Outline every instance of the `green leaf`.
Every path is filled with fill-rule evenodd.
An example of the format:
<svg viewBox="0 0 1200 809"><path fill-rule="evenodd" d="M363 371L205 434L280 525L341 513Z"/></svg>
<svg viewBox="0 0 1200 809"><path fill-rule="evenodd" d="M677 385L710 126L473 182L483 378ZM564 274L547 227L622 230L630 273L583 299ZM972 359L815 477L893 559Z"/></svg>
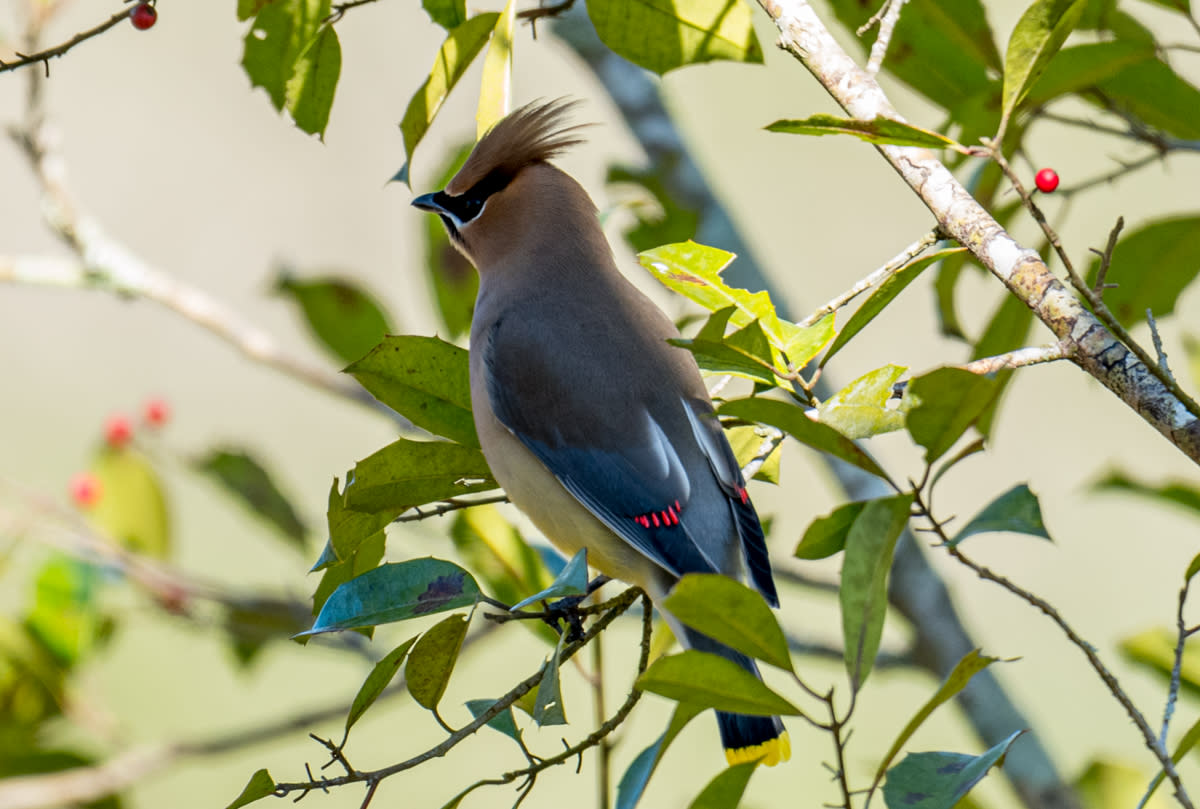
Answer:
<svg viewBox="0 0 1200 809"><path fill-rule="evenodd" d="M339 480L334 478L328 498L327 520L329 535L325 548L320 559L310 572L324 569L335 563L350 559L366 539L382 534L384 530L400 512L396 511L383 511L376 513L357 512L346 508L344 493L339 490Z"/></svg>
<svg viewBox="0 0 1200 809"><path fill-rule="evenodd" d="M312 613L314 617L319 615L329 597L338 587L354 578L377 568L382 560L386 543L386 536L382 529L364 538L345 559L327 566L314 593Z"/></svg>
<svg viewBox="0 0 1200 809"><path fill-rule="evenodd" d="M326 600L311 629L300 635L312 635L330 631L374 626L474 605L480 594L477 584L469 572L451 562L426 557L402 562L385 564L343 583Z"/></svg>
<svg viewBox="0 0 1200 809"><path fill-rule="evenodd" d="M909 383L902 406L907 407L906 427L916 443L926 449L925 457L926 463L933 463L950 449L972 424L976 422L999 393L999 385L996 380L956 368L944 367L912 379Z"/></svg>
<svg viewBox="0 0 1200 809"><path fill-rule="evenodd" d="M861 439L888 432L903 429L905 418L904 413L899 406L888 406L893 399L893 389L895 384L908 369L902 366L888 365L870 372L858 378L819 405L820 421L850 439Z"/></svg>
<svg viewBox="0 0 1200 809"><path fill-rule="evenodd" d="M1129 660L1149 668L1168 682L1172 676L1177 638L1177 632L1163 628L1148 630L1122 640L1118 647L1122 655ZM1194 697L1200 696L1200 649L1193 645L1185 645L1180 668L1180 682L1183 690Z"/></svg>
<svg viewBox="0 0 1200 809"><path fill-rule="evenodd" d="M795 550L794 556L801 559L814 560L826 558L844 549L847 536L852 526L864 509L868 501L852 501L836 508L828 515L815 519L809 526Z"/></svg>
<svg viewBox="0 0 1200 809"><path fill-rule="evenodd" d="M905 744L936 709L947 702L963 690L974 676L999 659L982 655L975 648L961 658L934 695L919 709L904 727L880 762L872 786L878 785L882 780L888 767Z"/></svg>
<svg viewBox="0 0 1200 809"><path fill-rule="evenodd" d="M264 87L277 111L282 110L288 98L288 84L296 72L297 62L301 55L316 38L324 20L330 14L331 0L276 0L264 6L257 14L244 40L242 65L253 86Z"/></svg>
<svg viewBox="0 0 1200 809"><path fill-rule="evenodd" d="M1044 525L1037 497L1030 490L1026 484L1019 484L998 497L990 503L965 526L948 545L955 546L968 537L976 534L988 532L1009 532L1029 534L1053 541Z"/></svg>
<svg viewBox="0 0 1200 809"><path fill-rule="evenodd" d="M1007 121L1016 106L1045 70L1050 61L1059 50L1081 18L1087 0L1035 0L1024 13L1018 22L1009 41L1005 60L1002 102L1002 120Z"/></svg>
<svg viewBox="0 0 1200 809"><path fill-rule="evenodd" d="M228 809L237 809L273 794L275 789L275 783L267 769L259 769L251 778L239 796L225 808Z"/></svg>
<svg viewBox="0 0 1200 809"><path fill-rule="evenodd" d="M1120 285L1104 291L1104 302L1123 324L1132 325L1145 321L1146 308L1150 308L1157 319L1173 313L1178 297L1200 273L1200 216L1158 220L1121 239L1114 249L1106 282ZM1089 270L1089 283L1093 282L1099 271L1100 259L1096 257Z"/></svg>
<svg viewBox="0 0 1200 809"><path fill-rule="evenodd" d="M831 454L857 467L887 480L886 474L873 458L853 442L827 425L814 421L808 417L803 408L783 401L761 398L748 398L728 402L719 409L720 414L771 425L790 435L797 440L817 450Z"/></svg>
<svg viewBox="0 0 1200 809"><path fill-rule="evenodd" d="M346 489L346 506L357 511L399 513L410 508L467 494L489 490L496 487L482 453L478 449L448 442L423 442L400 439L357 463Z"/></svg>
<svg viewBox="0 0 1200 809"><path fill-rule="evenodd" d="M515 0L508 0L494 26L488 51L484 59L480 92L476 114L477 138L481 138L512 109L512 88L513 38L516 12Z"/></svg>
<svg viewBox="0 0 1200 809"><path fill-rule="evenodd" d="M961 148L954 140L936 132L890 119L879 117L869 120L852 119L824 114L817 114L804 119L792 120L779 120L765 127L766 131L817 136L843 134L855 136L870 143L938 149L945 148Z"/></svg>
<svg viewBox="0 0 1200 809"><path fill-rule="evenodd" d="M731 327L740 328L756 320L772 346L783 353L796 365L803 365L833 337L832 315L807 328L802 328L778 316L767 292L763 291L753 293L726 285L720 274L735 258L734 254L688 241L680 244L665 245L638 254L639 261L660 283L714 313L733 305L736 309L727 322Z"/></svg>
<svg viewBox="0 0 1200 809"><path fill-rule="evenodd" d="M1175 481L1156 486L1137 481L1116 470L1111 470L1105 477L1091 484L1090 489L1094 491L1107 491L1122 492L1142 496L1162 503L1180 506L1200 516L1200 488L1184 481Z"/></svg>
<svg viewBox="0 0 1200 809"><path fill-rule="evenodd" d="M366 712L387 687L400 669L410 649L417 638L415 636L405 641L390 652L373 667L354 698L345 723L345 732L347 735L352 727Z"/></svg>
<svg viewBox="0 0 1200 809"><path fill-rule="evenodd" d="M330 25L324 25L296 60L293 73L286 85L286 106L297 126L307 134L316 134L323 140L336 90L341 68L341 46L335 29Z"/></svg>
<svg viewBox="0 0 1200 809"><path fill-rule="evenodd" d="M522 741L522 734L515 721L514 715L510 706L500 712L487 722L486 726L501 733L519 743ZM468 700L465 704L472 717L477 719L492 708L496 701L491 699Z"/></svg>
<svg viewBox="0 0 1200 809"><path fill-rule="evenodd" d="M1001 61L988 20L987 10L979 0L923 0L906 5L894 30L883 68L934 103L946 109L955 109L966 99L984 92L992 82L988 73L999 73ZM840 21L853 33L880 7L858 0L832 0L830 5ZM865 52L873 43L878 27L857 40Z"/></svg>
<svg viewBox="0 0 1200 809"><path fill-rule="evenodd" d="M769 441L773 447L752 479L779 484L781 452L779 442L771 440L770 435L764 435L767 431L763 428L748 425L732 427L724 431L740 468L743 468L762 451Z"/></svg>
<svg viewBox="0 0 1200 809"><path fill-rule="evenodd" d="M308 529L289 501L278 488L265 468L255 459L243 450L236 448L212 449L207 455L195 459L192 464L197 471L209 476L221 485L252 512L262 518L298 549L305 550L308 536Z"/></svg>
<svg viewBox="0 0 1200 809"><path fill-rule="evenodd" d="M237 0L237 17L239 21L244 21L258 14L264 6L277 0Z"/></svg>
<svg viewBox="0 0 1200 809"><path fill-rule="evenodd" d="M867 501L847 533L839 596L842 616L845 662L852 688L857 692L869 675L880 645L887 608L887 582L896 542L908 521L913 498L910 494Z"/></svg>
<svg viewBox="0 0 1200 809"><path fill-rule="evenodd" d="M1086 90L1116 75L1125 68L1154 58L1154 49L1151 43L1124 40L1085 44L1063 49L1051 60L1044 73L1029 90L1026 102L1028 106L1042 105L1056 98Z"/></svg>
<svg viewBox="0 0 1200 809"><path fill-rule="evenodd" d="M786 638L771 609L758 592L727 576L716 574L688 574L681 578L662 602L660 606L681 622L713 639L749 656L787 670L793 670Z"/></svg>
<svg viewBox="0 0 1200 809"><path fill-rule="evenodd" d="M1192 139L1200 138L1200 91L1166 64L1156 58L1150 58L1126 68L1098 85L1103 97L1088 99L1100 103L1113 105L1124 114L1147 125L1179 138Z"/></svg>
<svg viewBox="0 0 1200 809"><path fill-rule="evenodd" d="M775 385L776 381L771 346L757 320L728 336L724 334L727 323L737 310L733 305L712 314L694 339L669 339L671 344L684 348L693 353L699 366L706 371L719 374L733 374L768 385Z"/></svg>
<svg viewBox="0 0 1200 809"><path fill-rule="evenodd" d="M289 637L304 630L312 619L306 610L290 598L261 596L252 598L242 598L227 608L222 623L232 650L238 662L247 667L268 643Z"/></svg>
<svg viewBox="0 0 1200 809"><path fill-rule="evenodd" d="M492 11L472 17L449 32L438 53L428 77L409 102L400 125L405 146L406 162L411 165L412 157L416 147L427 131L446 98L487 42L500 15Z"/></svg>
<svg viewBox="0 0 1200 809"><path fill-rule="evenodd" d="M635 757L622 776L617 786L616 797L614 809L635 809L642 796L647 785L667 749L686 725L703 710L700 706L681 701L676 706L667 728L659 738Z"/></svg>
<svg viewBox="0 0 1200 809"><path fill-rule="evenodd" d="M945 752L931 752L908 754L902 762L889 771L883 794L887 806L893 809L952 809L987 773L993 767L1000 763L1014 741L1025 731L1020 729L979 756Z"/></svg>
<svg viewBox="0 0 1200 809"><path fill-rule="evenodd" d="M559 671L561 664L561 656L566 636L563 632L553 652L547 659L544 665L542 678L538 687L532 717L540 727L551 725L563 725L567 723L561 689Z"/></svg>
<svg viewBox="0 0 1200 809"><path fill-rule="evenodd" d="M950 248L931 253L907 264L880 284L859 307L845 324L820 362L821 368L855 336L873 320L914 280L928 267L951 256L965 253L965 248Z"/></svg>
<svg viewBox="0 0 1200 809"><path fill-rule="evenodd" d="M692 0L685 4L662 0L587 0L587 10L598 36L610 49L637 65L658 74L689 64L720 60L761 63L764 56L753 29L751 10L740 0Z"/></svg>
<svg viewBox="0 0 1200 809"><path fill-rule="evenodd" d="M422 7L429 15L432 21L448 31L453 29L466 21L467 17L465 0L422 0Z"/></svg>
<svg viewBox="0 0 1200 809"><path fill-rule="evenodd" d="M90 522L103 534L110 537L124 548L159 559L166 558L170 551L170 523L165 498L158 475L145 456L130 448L112 449L106 446L97 451L90 470L100 483L101 496L89 513Z"/></svg>
<svg viewBox="0 0 1200 809"><path fill-rule="evenodd" d="M589 584L587 558L587 550L584 546L571 559L549 587L513 605L511 610L518 610L540 601L571 596L583 595L587 593Z"/></svg>
<svg viewBox="0 0 1200 809"><path fill-rule="evenodd" d="M451 341L469 332L478 286L478 275L466 257L453 246L439 217L426 215L423 219L425 242L425 265L445 334ZM452 152L433 187L444 188L462 166L473 147L473 143L467 143Z"/></svg>
<svg viewBox="0 0 1200 809"><path fill-rule="evenodd" d="M72 668L91 652L108 633L112 623L101 614L99 601L103 580L101 571L93 565L56 553L41 566L34 579L34 601L25 618L25 627L64 668Z"/></svg>
<svg viewBox="0 0 1200 809"><path fill-rule="evenodd" d="M1090 761L1071 786L1083 805L1089 809L1127 809L1132 806L1141 809L1162 809L1179 804L1153 796L1158 778L1147 788L1147 774L1140 769L1118 761L1099 759Z"/></svg>
<svg viewBox="0 0 1200 809"><path fill-rule="evenodd" d="M681 653L659 658L637 680L637 687L672 699L722 711L755 715L799 715L799 710L788 701L771 690L759 679L733 662L713 654L688 649Z"/></svg>
<svg viewBox="0 0 1200 809"><path fill-rule="evenodd" d="M1200 554L1196 554L1190 562L1184 576L1185 583L1189 582L1200 570Z"/></svg>
<svg viewBox="0 0 1200 809"><path fill-rule="evenodd" d="M446 690L469 626L468 618L461 614L455 614L447 617L422 634L409 655L405 670L406 687L418 704L434 712Z"/></svg>
<svg viewBox="0 0 1200 809"><path fill-rule="evenodd" d="M346 369L377 399L423 429L470 447L478 447L471 407L467 351L435 337L409 336L389 336Z"/></svg>
<svg viewBox="0 0 1200 809"><path fill-rule="evenodd" d="M378 301L357 283L335 277L324 277L303 279L295 278L286 270L280 270L273 289L299 306L306 323L317 340L335 357L346 364L354 362L380 343L391 330L388 316Z"/></svg>
<svg viewBox="0 0 1200 809"><path fill-rule="evenodd" d="M689 809L735 809L739 804L750 779L760 762L756 760L731 766L720 772L708 783L704 789L689 805Z"/></svg>

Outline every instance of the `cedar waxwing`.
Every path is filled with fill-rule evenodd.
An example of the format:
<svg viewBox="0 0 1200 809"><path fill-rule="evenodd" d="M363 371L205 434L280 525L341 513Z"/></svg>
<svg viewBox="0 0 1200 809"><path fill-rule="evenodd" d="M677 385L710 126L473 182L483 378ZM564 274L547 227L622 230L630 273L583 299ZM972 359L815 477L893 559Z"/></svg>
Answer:
<svg viewBox="0 0 1200 809"><path fill-rule="evenodd" d="M590 564L606 575L639 585L657 603L686 572L720 573L751 582L772 606L778 606L763 530L692 354L666 342L680 335L669 318L619 272L598 220L597 210L582 186L547 160L580 141L576 128L560 125L571 104L559 101L525 106L500 121L485 135L444 190L418 197L412 205L440 216L453 243L478 269L480 283L470 336L470 384L475 423L482 450L498 483L554 545L569 555L586 546ZM790 757L790 743L780 718L717 713L722 741L730 764L761 758L770 766ZM753 660L665 616L683 645L728 658L758 676Z"/></svg>

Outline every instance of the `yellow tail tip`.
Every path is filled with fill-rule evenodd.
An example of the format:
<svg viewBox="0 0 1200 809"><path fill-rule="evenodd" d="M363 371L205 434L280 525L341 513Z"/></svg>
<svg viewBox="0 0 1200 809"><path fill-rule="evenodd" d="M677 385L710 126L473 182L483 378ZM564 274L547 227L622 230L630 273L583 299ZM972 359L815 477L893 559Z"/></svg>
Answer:
<svg viewBox="0 0 1200 809"><path fill-rule="evenodd" d="M725 752L728 764L731 766L742 763L758 760L766 766L774 766L780 762L789 760L791 755L790 739L786 730L779 736L757 745L739 748L727 748Z"/></svg>

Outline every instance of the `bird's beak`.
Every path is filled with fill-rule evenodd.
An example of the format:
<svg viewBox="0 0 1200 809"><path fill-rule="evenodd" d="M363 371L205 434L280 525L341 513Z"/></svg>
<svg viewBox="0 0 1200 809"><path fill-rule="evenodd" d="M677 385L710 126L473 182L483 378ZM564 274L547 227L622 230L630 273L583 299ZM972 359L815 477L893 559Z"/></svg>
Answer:
<svg viewBox="0 0 1200 809"><path fill-rule="evenodd" d="M443 214L447 213L446 209L438 202L437 198L441 192L434 192L419 196L413 200L411 205L421 210L437 214Z"/></svg>

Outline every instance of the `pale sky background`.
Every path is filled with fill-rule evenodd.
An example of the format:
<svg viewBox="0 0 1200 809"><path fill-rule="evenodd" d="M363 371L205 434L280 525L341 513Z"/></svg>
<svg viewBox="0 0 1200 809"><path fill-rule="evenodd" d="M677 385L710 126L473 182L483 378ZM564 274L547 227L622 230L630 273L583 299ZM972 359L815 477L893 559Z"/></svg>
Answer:
<svg viewBox="0 0 1200 809"><path fill-rule="evenodd" d="M344 68L324 144L292 127L246 79L239 64L245 25L234 19L234 2L163 2L156 27L142 33L125 24L52 63L46 105L58 125L77 203L111 236L159 269L215 296L310 361L326 362L286 303L265 294L277 263L346 274L369 286L392 310L399 333L432 334L436 327L421 272L420 218L405 187L385 182L405 159L397 122L433 58L441 36L416 3L384 2L352 10L339 24ZM388 420L255 364L195 325L159 307L94 291L0 286L0 477L64 500L68 478L86 462L107 414L136 411L147 396L164 395L175 411L164 442L177 453L198 453L219 442L246 445L267 461L280 484L320 535L330 479L396 436ZM1151 481L1198 479L1196 468L1114 397L1071 365L1022 370L1011 389L989 452L965 463L939 486L938 508L965 518L1012 485L1026 480L1039 495L1055 545L1009 534L978 537L968 548L976 557L1050 600L1098 647L1155 725L1165 690L1157 680L1119 662L1114 641L1153 625L1170 625L1182 571L1197 548L1196 519L1131 499L1089 495L1085 485L1113 465ZM875 153L855 140L794 138L760 131L774 119L836 111L804 69L773 47L773 30L755 7L767 67L716 64L669 74L663 85L696 154L796 313L815 308L884 262L931 227L932 218ZM362 660L314 647L272 646L249 671L237 671L220 636L160 615L141 598L120 599L121 632L75 684L84 700L105 715L117 749L250 727L314 705L350 701L367 670ZM1148 772L1152 763L1128 721L1078 654L1037 611L932 552L986 654L1022 658L999 673L1068 774L1096 756L1126 759ZM317 579L305 576L319 548L304 557L289 550L214 489L169 459L164 462L179 568L251 591L308 595ZM553 36L520 29L516 45L515 101L571 95L584 100L576 115L602 124L562 164L607 208L603 174L607 162L643 160L604 93ZM1153 217L1196 210L1200 160L1180 154L1076 201L1065 220L1060 199L1044 206L1080 264L1123 214L1129 231ZM220 807L232 799L255 769L267 766L278 780L298 780L323 751L298 731L274 744L186 764L139 786L128 806ZM962 347L935 336L930 275L917 283L842 354L830 372L842 383L889 362L923 370L964 358ZM510 741L485 732L449 757L384 783L375 806L440 806L469 772L474 780L523 765ZM810 452L792 446L779 491L755 484L760 511L778 515L771 543L778 564L787 558L806 525L841 501ZM863 781L904 720L937 686L924 675L879 672L863 696L849 760ZM444 701L450 722L465 722L464 700L497 695L538 666L543 649L513 628L459 670ZM19 151L0 143L0 254L63 254L40 218L36 186ZM427 712L400 699L378 706L352 737L350 759L361 768L381 767L427 748L440 734ZM757 774L747 801L754 805L818 805L834 794L820 763L832 754L827 741L795 724L793 763ZM654 780L645 806L681 806L723 763L712 721L704 716L682 738ZM1043 125L1030 143L1034 155L1072 184L1135 154L1133 145ZM415 156L413 192L425 192L445 147L473 134L478 68L466 76ZM783 620L807 636L835 640L840 632L835 599L791 590L784 595ZM544 774L526 807L591 805L594 775L560 768ZM664 725L668 704L650 696L616 751L616 776ZM450 553L443 520L390 535L388 558ZM951 708L940 713L910 748L980 751ZM1180 331L1200 332L1200 295L1191 289L1163 325L1167 351L1185 375ZM993 310L998 282L971 274L960 286L962 320L974 332ZM633 661L635 626L609 634L610 705L618 704ZM114 3L75 0L48 31L56 43L112 13ZM904 434L873 439L869 448L899 477L921 473L917 454ZM570 739L590 731L591 710L581 677L566 675ZM43 551L27 542L0 581L0 607L23 599L21 570ZM26 78L0 74L0 124L18 121ZM905 93L894 94L898 107L916 123L936 127L941 115ZM991 23L1002 41L1025 3L991 3ZM1191 33L1147 2L1129 8L1177 38ZM306 798L311 807L357 807L359 788ZM11 43L19 30L16 0L0 3L0 38ZM508 805L515 795L493 787L464 806ZM378 632L380 655L415 630L403 625ZM818 683L839 675L839 667L800 661ZM1175 63L1194 80L1200 77L1200 56L1180 54ZM646 289L655 284L626 253L622 266ZM557 750L558 730L533 735L538 750ZM1196 705L1184 699L1177 727L1192 723ZM986 793L996 807L1005 795L994 778ZM1014 233L1033 244L1033 223L1024 220ZM832 579L837 561L808 568ZM337 720L313 731L333 735Z"/></svg>

